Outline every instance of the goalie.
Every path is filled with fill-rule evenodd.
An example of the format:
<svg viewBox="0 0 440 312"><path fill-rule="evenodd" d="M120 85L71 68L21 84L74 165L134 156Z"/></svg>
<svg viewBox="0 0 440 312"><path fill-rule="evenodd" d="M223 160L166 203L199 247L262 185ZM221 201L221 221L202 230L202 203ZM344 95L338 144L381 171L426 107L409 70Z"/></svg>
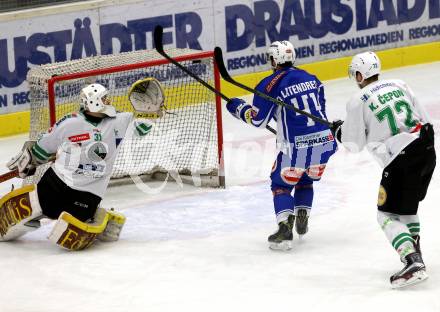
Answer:
<svg viewBox="0 0 440 312"><path fill-rule="evenodd" d="M12 170L17 170L22 178L33 174L37 166L55 159L37 185L29 185L11 192L0 200L0 241L10 241L23 235L28 231L37 229L40 225L40 218L58 219L48 239L65 248L75 250L87 248L96 238L106 241L117 241L126 218L121 214L103 209L99 205L107 188L120 143L125 136L131 136L132 132L137 136L145 136L152 130L152 124L146 120L135 120L136 116L156 115L161 116L164 100L164 95L158 80L148 78L134 83L129 93L129 98L135 110L135 114L127 112L117 112L111 104L106 87L96 83L89 85L82 89L80 96L80 111L64 116L35 142L27 141L21 152L6 165Z"/></svg>

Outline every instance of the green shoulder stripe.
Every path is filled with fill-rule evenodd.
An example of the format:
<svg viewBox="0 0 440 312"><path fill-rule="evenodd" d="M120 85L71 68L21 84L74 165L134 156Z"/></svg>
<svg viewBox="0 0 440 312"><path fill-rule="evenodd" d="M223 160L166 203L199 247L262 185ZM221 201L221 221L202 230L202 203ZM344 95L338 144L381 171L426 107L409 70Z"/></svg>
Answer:
<svg viewBox="0 0 440 312"><path fill-rule="evenodd" d="M32 152L35 156L41 160L47 160L51 155L42 148L36 143L32 148Z"/></svg>

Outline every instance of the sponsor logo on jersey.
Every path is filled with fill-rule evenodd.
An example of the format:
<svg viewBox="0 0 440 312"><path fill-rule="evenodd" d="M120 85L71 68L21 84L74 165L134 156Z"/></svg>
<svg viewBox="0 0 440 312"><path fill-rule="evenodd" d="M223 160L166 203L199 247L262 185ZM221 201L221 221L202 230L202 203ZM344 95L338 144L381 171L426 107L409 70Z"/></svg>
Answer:
<svg viewBox="0 0 440 312"><path fill-rule="evenodd" d="M361 100L364 102L367 102L369 98L370 98L368 94L364 94L361 96Z"/></svg>
<svg viewBox="0 0 440 312"><path fill-rule="evenodd" d="M104 165L94 164L79 164L77 169L75 170L75 174L83 175L90 178L99 179L103 177L105 172L105 167Z"/></svg>
<svg viewBox="0 0 440 312"><path fill-rule="evenodd" d="M95 163L100 162L105 159L108 153L108 146L106 143L99 141L100 142L95 142L89 145L86 149L85 154L87 155L88 159Z"/></svg>
<svg viewBox="0 0 440 312"><path fill-rule="evenodd" d="M327 130L323 131L306 135L298 136L295 137L295 146L297 149L310 147L324 144L330 142L334 141L334 138L332 134Z"/></svg>
<svg viewBox="0 0 440 312"><path fill-rule="evenodd" d="M287 72L288 71L282 71L272 78L272 79L266 87L266 92L268 92L269 93L277 83Z"/></svg>
<svg viewBox="0 0 440 312"><path fill-rule="evenodd" d="M390 82L385 82L387 83L382 83L370 89L372 93L376 92L383 88L388 87L395 87L396 85L394 83Z"/></svg>
<svg viewBox="0 0 440 312"><path fill-rule="evenodd" d="M85 134L81 134L68 137L69 141L74 142L74 143L77 142L85 141L90 139L90 134L88 133L83 133Z"/></svg>

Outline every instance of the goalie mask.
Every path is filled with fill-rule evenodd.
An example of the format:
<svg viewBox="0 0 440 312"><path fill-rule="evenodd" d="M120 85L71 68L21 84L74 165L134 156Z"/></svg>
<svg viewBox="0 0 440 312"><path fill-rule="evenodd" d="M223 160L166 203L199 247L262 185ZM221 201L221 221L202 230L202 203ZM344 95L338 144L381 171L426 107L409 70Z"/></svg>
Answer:
<svg viewBox="0 0 440 312"><path fill-rule="evenodd" d="M364 52L354 56L349 67L349 77L356 80L356 73L359 72L362 76L362 81L357 83L362 83L366 79L379 74L381 69L381 63L377 55L373 52Z"/></svg>
<svg viewBox="0 0 440 312"><path fill-rule="evenodd" d="M293 64L296 59L296 54L293 45L288 41L274 41L270 46L267 52L267 60L271 65L274 70L278 66L290 62Z"/></svg>
<svg viewBox="0 0 440 312"><path fill-rule="evenodd" d="M81 91L80 97L80 101L81 107L87 111L95 113L102 113L110 117L116 117L116 112L115 108L111 105L110 100L107 95L108 95L108 90L103 86L97 83L95 83L85 87Z"/></svg>

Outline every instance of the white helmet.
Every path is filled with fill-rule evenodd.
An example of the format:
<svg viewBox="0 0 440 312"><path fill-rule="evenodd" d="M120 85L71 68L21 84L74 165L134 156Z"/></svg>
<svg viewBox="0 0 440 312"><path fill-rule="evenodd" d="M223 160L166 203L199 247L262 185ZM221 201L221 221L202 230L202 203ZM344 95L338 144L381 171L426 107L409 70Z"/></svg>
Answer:
<svg viewBox="0 0 440 312"><path fill-rule="evenodd" d="M294 47L289 41L276 41L272 43L268 49L267 54L267 61L270 62L272 58L275 64L271 63L273 68L276 68L276 66L289 62L294 63L296 59L296 55Z"/></svg>
<svg viewBox="0 0 440 312"><path fill-rule="evenodd" d="M98 83L94 83L85 87L81 91L80 96L81 106L86 110L92 112L103 113L110 117L116 116L116 109L112 106L107 98L108 91L105 87Z"/></svg>
<svg viewBox="0 0 440 312"><path fill-rule="evenodd" d="M381 65L380 60L377 55L373 52L364 52L354 56L349 67L349 77L355 80L356 76L356 72L359 72L362 76L362 83L366 79L379 74L381 69Z"/></svg>

